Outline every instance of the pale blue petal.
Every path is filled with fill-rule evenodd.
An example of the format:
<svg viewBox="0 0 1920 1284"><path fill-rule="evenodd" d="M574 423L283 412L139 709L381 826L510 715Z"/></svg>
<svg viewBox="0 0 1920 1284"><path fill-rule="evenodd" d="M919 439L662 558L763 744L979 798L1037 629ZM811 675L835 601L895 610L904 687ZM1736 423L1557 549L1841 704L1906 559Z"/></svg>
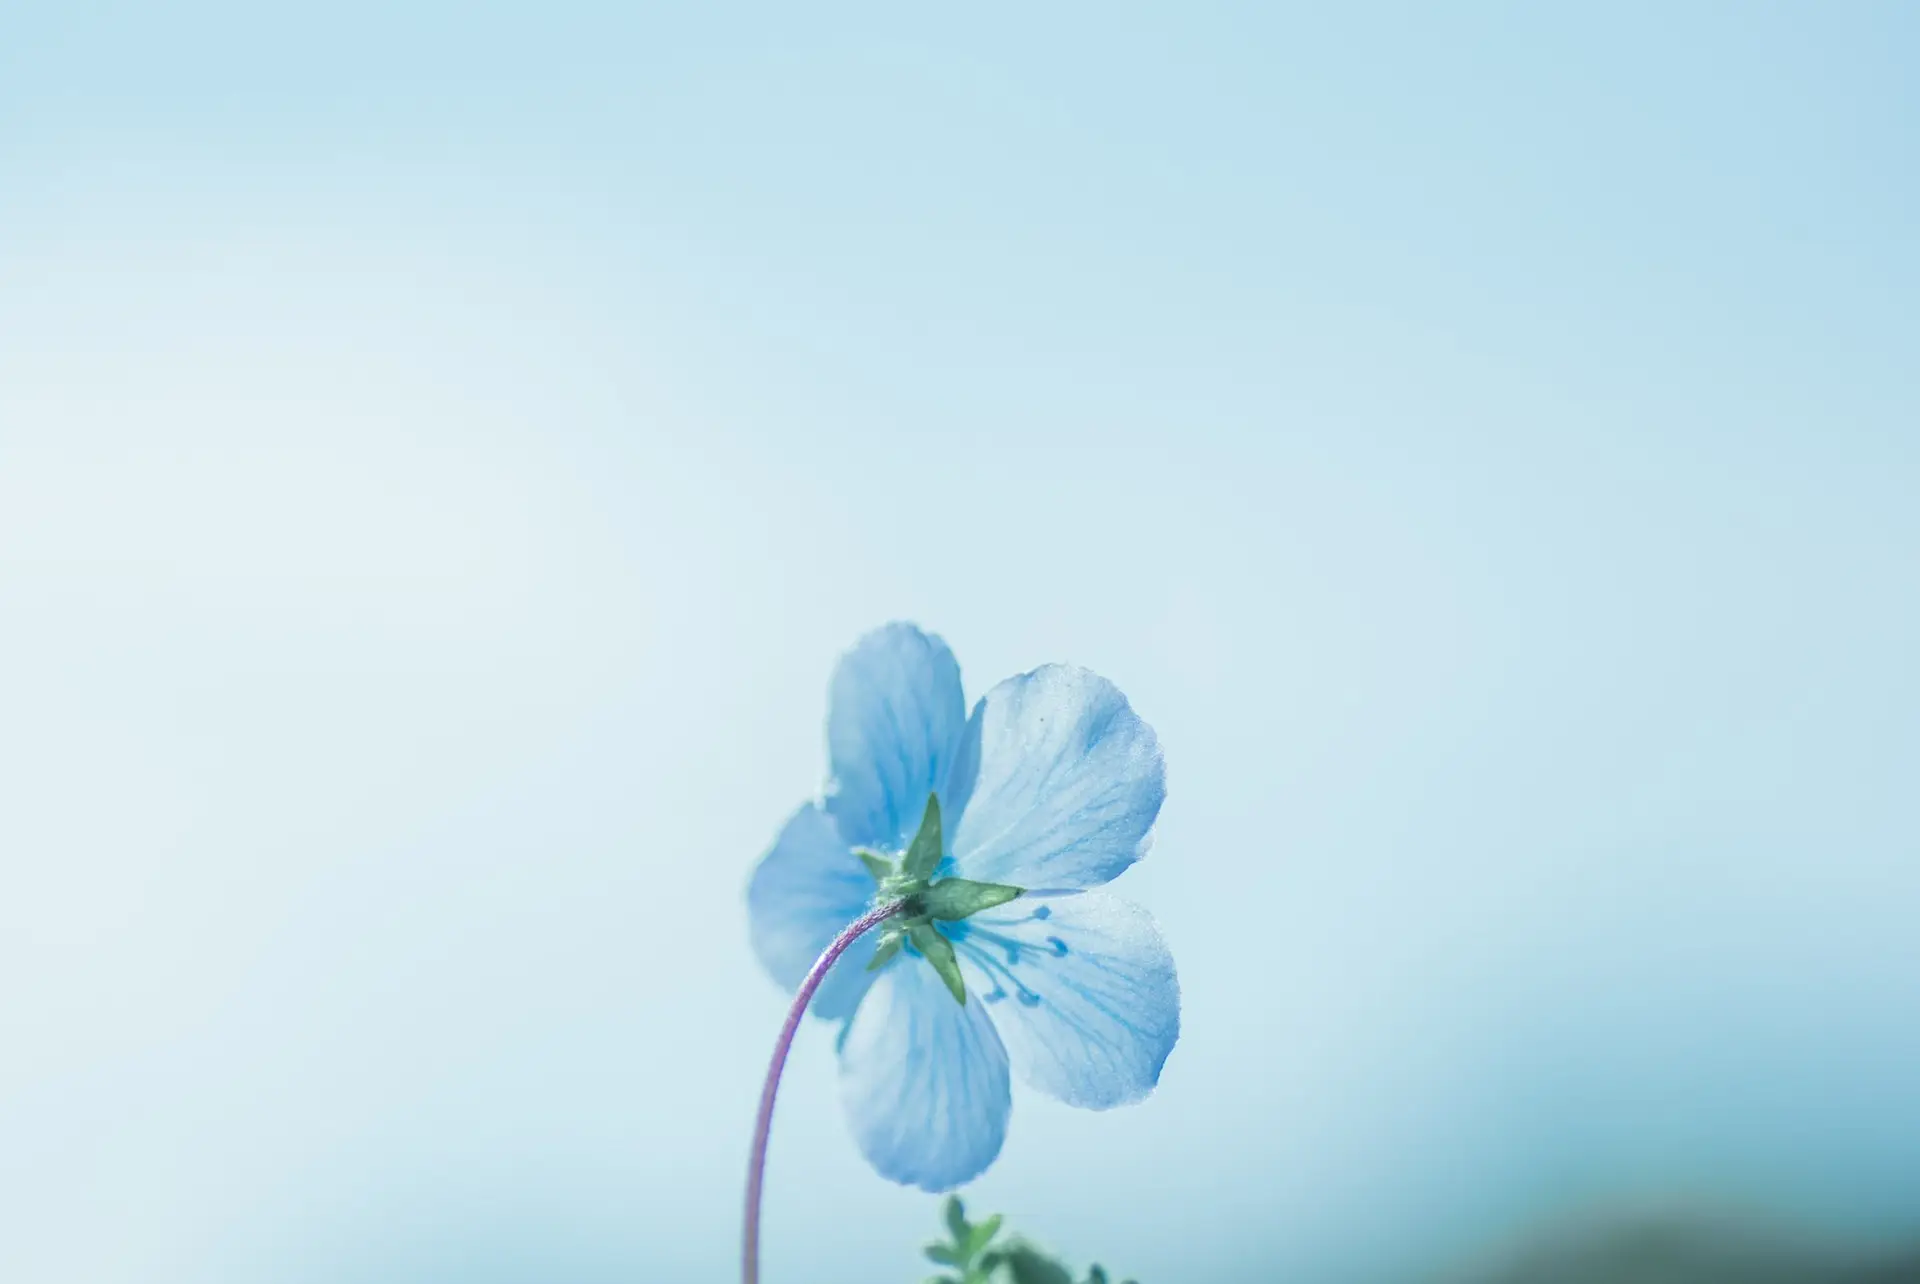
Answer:
<svg viewBox="0 0 1920 1284"><path fill-rule="evenodd" d="M828 730L831 776L827 804L848 844L892 851L904 848L918 827L930 793L941 790L967 719L958 665L945 643L909 624L895 622L864 636L840 662L830 684Z"/></svg>
<svg viewBox="0 0 1920 1284"><path fill-rule="evenodd" d="M842 1101L862 1153L884 1177L932 1192L951 1190L983 1172L1001 1150L1010 1111L1008 1055L981 1003L971 996L964 1006L957 1004L928 964L904 953L882 971L845 1033L839 1054Z"/></svg>
<svg viewBox="0 0 1920 1284"><path fill-rule="evenodd" d="M793 992L829 944L867 909L877 884L841 837L834 822L819 806L808 804L789 820L755 870L747 890L753 950L774 980ZM810 1009L814 1015L837 1020L851 1014L871 980L865 969L877 945L877 933L871 933L843 954L817 993Z"/></svg>
<svg viewBox="0 0 1920 1284"><path fill-rule="evenodd" d="M992 1015L1015 1069L1028 1084L1071 1105L1101 1109L1139 1100L1152 1090L1179 1033L1179 988L1172 958L1150 916L1140 907L1104 892L1082 892L1025 898L944 927L954 943L969 990Z"/></svg>
<svg viewBox="0 0 1920 1284"><path fill-rule="evenodd" d="M977 764L971 797L948 845L956 871L966 878L1039 889L1089 888L1109 881L1145 853L1151 828L1165 796L1163 761L1155 735L1113 684L1087 670L1065 665L1050 665L1000 683L979 702L968 730L968 740L977 737Z"/></svg>

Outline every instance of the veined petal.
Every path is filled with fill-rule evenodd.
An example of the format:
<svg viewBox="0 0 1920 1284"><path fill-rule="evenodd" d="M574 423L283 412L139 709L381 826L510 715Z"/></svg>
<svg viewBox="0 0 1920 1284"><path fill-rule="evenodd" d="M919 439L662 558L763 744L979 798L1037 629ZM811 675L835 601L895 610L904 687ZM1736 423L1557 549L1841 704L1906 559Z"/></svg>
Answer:
<svg viewBox="0 0 1920 1284"><path fill-rule="evenodd" d="M747 892L753 949L765 968L780 985L793 992L830 943L867 909L877 884L842 838L832 818L816 804L802 807L787 823L755 870ZM850 946L824 981L809 1009L816 1016L837 1020L851 1014L872 979L865 969L878 943L875 933Z"/></svg>
<svg viewBox="0 0 1920 1284"><path fill-rule="evenodd" d="M1142 1099L1153 1089L1179 1033L1179 991L1173 960L1150 916L1137 905L1104 892L1092 891L1026 898L965 920L941 925L954 944L969 993L990 1010L1014 1066L1028 1084L1071 1105L1102 1109Z"/></svg>
<svg viewBox="0 0 1920 1284"><path fill-rule="evenodd" d="M929 794L942 788L967 719L958 664L944 642L910 624L894 623L868 634L839 662L829 687L828 744L832 777L826 804L848 845L901 850L919 825Z"/></svg>
<svg viewBox="0 0 1920 1284"><path fill-rule="evenodd" d="M957 1003L931 967L918 958L902 955L881 971L844 1035L839 1056L842 1103L863 1154L884 1177L932 1192L951 1190L983 1172L1001 1150L1010 1111L1008 1055L981 1003L971 995L964 1006Z"/></svg>
<svg viewBox="0 0 1920 1284"><path fill-rule="evenodd" d="M1145 853L1149 834L1165 795L1163 764L1156 736L1112 683L1087 670L1055 663L1000 683L978 703L966 739L977 740L977 768L970 798L949 843L955 873L968 879L1043 889L1089 888L1109 881Z"/></svg>

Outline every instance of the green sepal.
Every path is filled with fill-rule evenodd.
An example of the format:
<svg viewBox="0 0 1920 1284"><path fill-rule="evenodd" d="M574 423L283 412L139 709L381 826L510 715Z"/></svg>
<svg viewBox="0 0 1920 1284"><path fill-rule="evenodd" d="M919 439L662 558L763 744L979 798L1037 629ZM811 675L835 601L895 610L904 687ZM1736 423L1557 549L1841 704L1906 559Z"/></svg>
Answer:
<svg viewBox="0 0 1920 1284"><path fill-rule="evenodd" d="M957 878L948 878L932 884L920 897L925 914L935 919L949 921L963 919L981 911L1012 901L1023 894L1025 889L1016 886L982 882Z"/></svg>
<svg viewBox="0 0 1920 1284"><path fill-rule="evenodd" d="M901 873L910 880L927 880L941 861L943 849L943 841L940 809L937 795L930 794L921 824L901 863Z"/></svg>
<svg viewBox="0 0 1920 1284"><path fill-rule="evenodd" d="M888 963L900 952L903 942L902 936L896 932L883 937L872 959L865 969L870 972L878 971Z"/></svg>
<svg viewBox="0 0 1920 1284"><path fill-rule="evenodd" d="M869 849L855 848L854 855L859 859L876 882L883 882L895 872L893 863L882 855Z"/></svg>
<svg viewBox="0 0 1920 1284"><path fill-rule="evenodd" d="M951 943L929 923L917 923L910 930L910 938L914 946L930 963L956 1001L964 1006L966 999L965 987Z"/></svg>

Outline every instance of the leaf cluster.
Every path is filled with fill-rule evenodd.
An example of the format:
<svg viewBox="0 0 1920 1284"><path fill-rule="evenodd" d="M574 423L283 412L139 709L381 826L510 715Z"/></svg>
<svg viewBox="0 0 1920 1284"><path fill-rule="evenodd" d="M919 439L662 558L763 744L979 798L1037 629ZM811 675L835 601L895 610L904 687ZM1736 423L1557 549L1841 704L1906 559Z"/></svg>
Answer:
<svg viewBox="0 0 1920 1284"><path fill-rule="evenodd" d="M993 1243L1004 1221L997 1213L976 1224L967 1219L962 1201L955 1195L946 1202L944 1216L949 1239L930 1244L924 1252L932 1262L950 1268L953 1273L931 1277L925 1284L1109 1284L1109 1277L1101 1266L1092 1265L1084 1281L1078 1281L1062 1263L1022 1238Z"/></svg>

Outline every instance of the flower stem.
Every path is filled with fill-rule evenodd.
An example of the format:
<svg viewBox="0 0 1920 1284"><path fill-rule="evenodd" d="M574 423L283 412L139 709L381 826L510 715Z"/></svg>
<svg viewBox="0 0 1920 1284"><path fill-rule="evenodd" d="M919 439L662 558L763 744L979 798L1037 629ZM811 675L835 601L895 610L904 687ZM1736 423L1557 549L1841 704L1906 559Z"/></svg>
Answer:
<svg viewBox="0 0 1920 1284"><path fill-rule="evenodd" d="M760 1099L748 1169L742 1251L742 1284L759 1284L759 1238L765 1165L776 1096L788 1053L808 1005L834 963L861 936L901 910L905 901L892 900L876 905L842 931L817 960L800 984L776 1042Z"/></svg>

